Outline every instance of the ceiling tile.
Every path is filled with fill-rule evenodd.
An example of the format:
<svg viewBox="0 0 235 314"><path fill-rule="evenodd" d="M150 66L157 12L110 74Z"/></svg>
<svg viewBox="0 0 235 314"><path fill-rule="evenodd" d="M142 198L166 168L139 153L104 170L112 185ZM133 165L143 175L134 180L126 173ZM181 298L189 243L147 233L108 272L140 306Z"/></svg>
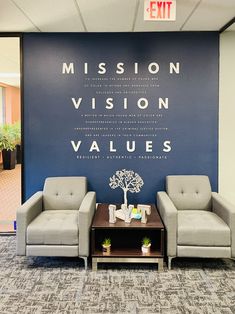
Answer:
<svg viewBox="0 0 235 314"><path fill-rule="evenodd" d="M163 21L159 22L151 21L144 21L144 1L140 1L140 4L137 17L134 31L142 32L143 31L179 31L181 27L184 23L199 1L200 0L177 0L176 7L176 21Z"/></svg>
<svg viewBox="0 0 235 314"><path fill-rule="evenodd" d="M15 6L13 2L9 0L0 0L0 31L3 32L11 32L32 31L37 31L37 30L27 17L22 13L20 9Z"/></svg>
<svg viewBox="0 0 235 314"><path fill-rule="evenodd" d="M5 32L35 32L39 31L46 32L82 32L86 31L93 32L131 32L134 24L134 31L144 32L145 31L177 31L181 30L188 31L193 31L218 30L235 16L235 0L177 0L176 21L161 22L147 21L143 20L144 0L0 0L0 31ZM138 7L138 13L135 12Z"/></svg>
<svg viewBox="0 0 235 314"><path fill-rule="evenodd" d="M235 23L233 23L230 27L225 30L227 31L235 31Z"/></svg>
<svg viewBox="0 0 235 314"><path fill-rule="evenodd" d="M183 30L190 31L188 30L199 31L203 30L214 31L218 30L221 28L232 19L235 15L235 0L228 0L224 1L220 0L202 0L198 7L184 26Z"/></svg>
<svg viewBox="0 0 235 314"><path fill-rule="evenodd" d="M127 32L132 30L133 23L137 1L135 0L87 0L76 0L79 6L87 28L88 32Z"/></svg>
<svg viewBox="0 0 235 314"><path fill-rule="evenodd" d="M75 0L42 0L38 1L26 0L14 0L17 5L26 13L37 27L43 32L80 32L85 31L76 5Z"/></svg>

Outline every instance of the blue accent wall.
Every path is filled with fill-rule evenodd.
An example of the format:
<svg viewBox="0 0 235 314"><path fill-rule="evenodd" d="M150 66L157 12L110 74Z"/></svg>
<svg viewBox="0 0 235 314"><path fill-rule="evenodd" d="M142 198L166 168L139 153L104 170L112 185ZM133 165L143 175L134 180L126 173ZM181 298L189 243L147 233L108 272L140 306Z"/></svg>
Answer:
<svg viewBox="0 0 235 314"><path fill-rule="evenodd" d="M164 189L165 176L169 174L204 174L209 176L213 190L217 190L218 162L218 78L219 36L217 32L182 32L178 33L48 33L41 34L29 33L23 36L24 94L24 182L25 200L35 192L42 189L45 178L51 176L87 176L89 183L89 189L97 191L97 202L122 202L123 192L119 189L112 190L109 186L109 178L119 169L132 169L144 179L144 185L140 193L129 194L129 202L154 202L156 191ZM62 74L63 64L73 64L74 74L68 73ZM171 71L171 62L179 71ZM131 152L127 151L127 141L130 150L136 149Z"/></svg>

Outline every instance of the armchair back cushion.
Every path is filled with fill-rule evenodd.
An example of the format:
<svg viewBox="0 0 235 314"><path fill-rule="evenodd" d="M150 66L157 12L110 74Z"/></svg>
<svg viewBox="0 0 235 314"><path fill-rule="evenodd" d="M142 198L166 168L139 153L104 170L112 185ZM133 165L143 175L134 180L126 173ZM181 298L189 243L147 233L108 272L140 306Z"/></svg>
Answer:
<svg viewBox="0 0 235 314"><path fill-rule="evenodd" d="M166 176L166 190L168 194L175 206L179 210L211 210L211 187L209 179L207 176L193 175L179 175L173 176Z"/></svg>
<svg viewBox="0 0 235 314"><path fill-rule="evenodd" d="M84 197L87 192L87 181L86 177L49 177L45 181L43 192L43 200L44 210L78 210Z"/></svg>

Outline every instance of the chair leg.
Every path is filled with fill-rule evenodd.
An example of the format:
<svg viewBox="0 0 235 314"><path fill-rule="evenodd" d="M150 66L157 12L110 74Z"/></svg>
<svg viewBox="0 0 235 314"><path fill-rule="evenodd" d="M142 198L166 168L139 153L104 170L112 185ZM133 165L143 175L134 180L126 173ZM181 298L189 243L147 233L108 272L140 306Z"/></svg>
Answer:
<svg viewBox="0 0 235 314"><path fill-rule="evenodd" d="M174 257L172 257L168 256L168 269L171 270L171 262Z"/></svg>
<svg viewBox="0 0 235 314"><path fill-rule="evenodd" d="M88 258L84 256L78 256L84 260L84 262L85 270L87 270L88 264Z"/></svg>

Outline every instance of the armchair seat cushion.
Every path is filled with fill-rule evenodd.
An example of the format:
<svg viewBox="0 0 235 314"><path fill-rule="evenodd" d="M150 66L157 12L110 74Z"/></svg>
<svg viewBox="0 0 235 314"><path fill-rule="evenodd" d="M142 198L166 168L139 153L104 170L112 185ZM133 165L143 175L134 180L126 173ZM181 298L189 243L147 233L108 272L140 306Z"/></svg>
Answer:
<svg viewBox="0 0 235 314"><path fill-rule="evenodd" d="M177 244L180 245L211 246L231 246L231 240L230 229L226 223L218 216L214 213L209 211L201 210L178 210L178 235Z"/></svg>
<svg viewBox="0 0 235 314"><path fill-rule="evenodd" d="M27 244L50 245L78 245L78 210L45 210L38 215L28 226L27 231Z"/></svg>

